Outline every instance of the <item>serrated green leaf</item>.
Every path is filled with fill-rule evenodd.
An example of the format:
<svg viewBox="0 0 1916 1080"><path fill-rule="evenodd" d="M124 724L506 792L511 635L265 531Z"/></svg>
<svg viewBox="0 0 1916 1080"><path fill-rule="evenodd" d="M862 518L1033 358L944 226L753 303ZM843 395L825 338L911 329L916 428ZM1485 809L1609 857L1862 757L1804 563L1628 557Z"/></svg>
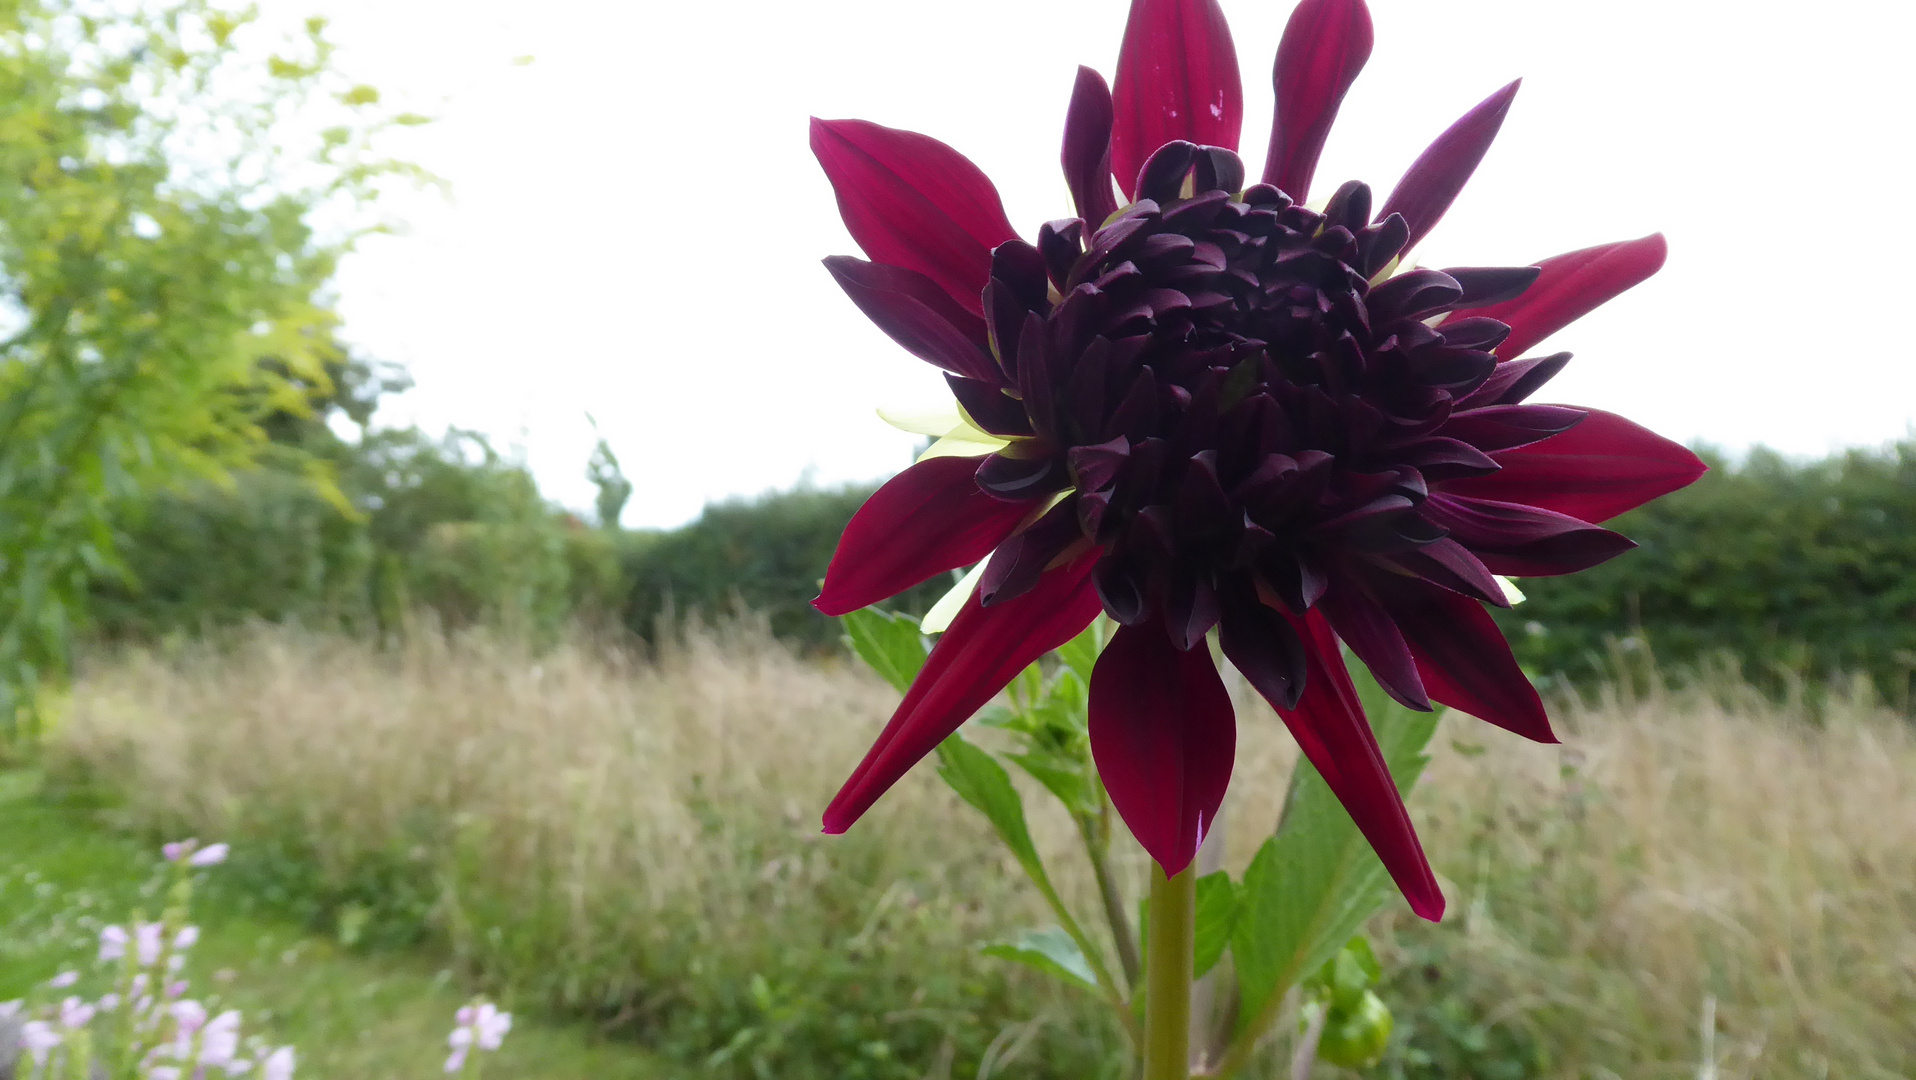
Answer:
<svg viewBox="0 0 1916 1080"><path fill-rule="evenodd" d="M868 607L841 616L848 646L873 670L902 693L907 691L926 662L930 650L916 620L908 616Z"/></svg>
<svg viewBox="0 0 1916 1080"><path fill-rule="evenodd" d="M1027 753L1007 756L1056 797L1069 809L1076 811L1091 805L1094 792L1089 779L1073 763L1060 761L1049 755Z"/></svg>
<svg viewBox="0 0 1916 1080"><path fill-rule="evenodd" d="M1246 870L1241 887L1241 909L1231 943L1243 1006L1240 1024L1252 1024L1277 996L1333 959L1391 893L1391 882L1381 862L1319 774L1300 757L1278 833L1266 841ZM1353 671L1380 749L1401 793L1407 796L1429 760L1424 751L1437 726L1436 715L1409 710L1386 699L1361 669Z"/></svg>
<svg viewBox="0 0 1916 1080"><path fill-rule="evenodd" d="M1195 976L1203 976L1217 964L1231 938L1239 910L1238 890L1224 870L1200 877L1196 884L1195 946Z"/></svg>
<svg viewBox="0 0 1916 1080"><path fill-rule="evenodd" d="M1020 963L1086 989L1097 990L1097 984L1092 969L1076 943L1065 930L1053 927L1042 930L1027 931L1014 941L990 944L982 949L985 955Z"/></svg>
<svg viewBox="0 0 1916 1080"><path fill-rule="evenodd" d="M1060 659L1085 685L1089 684L1093 668L1108 636L1108 618L1101 614L1083 631L1056 651Z"/></svg>
<svg viewBox="0 0 1916 1080"><path fill-rule="evenodd" d="M1017 860L1035 880L1048 881L1029 831L1020 796L1011 782L1007 772L992 755L955 733L938 745L939 775L961 798L984 814Z"/></svg>

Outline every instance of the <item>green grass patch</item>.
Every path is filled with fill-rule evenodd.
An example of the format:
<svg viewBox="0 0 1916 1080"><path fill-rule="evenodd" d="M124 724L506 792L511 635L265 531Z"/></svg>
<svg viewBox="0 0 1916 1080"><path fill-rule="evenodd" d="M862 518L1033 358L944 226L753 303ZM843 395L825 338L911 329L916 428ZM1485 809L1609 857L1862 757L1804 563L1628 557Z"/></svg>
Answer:
<svg viewBox="0 0 1916 1080"><path fill-rule="evenodd" d="M196 900L194 917L204 932L185 969L195 996L243 1011L246 1031L298 1047L300 1077L392 1080L440 1076L453 1014L468 998L451 973L418 956L353 953L288 921L248 913L227 890L207 889ZM0 1001L23 997L63 970L93 971L100 926L126 922L137 907L153 917L161 906L154 847L106 829L93 809L46 799L36 776L18 771L0 774L0 902ZM631 1046L605 1041L589 1027L544 1022L520 1013L503 1048L486 1061L487 1075L520 1078L655 1080L667 1074L652 1057Z"/></svg>

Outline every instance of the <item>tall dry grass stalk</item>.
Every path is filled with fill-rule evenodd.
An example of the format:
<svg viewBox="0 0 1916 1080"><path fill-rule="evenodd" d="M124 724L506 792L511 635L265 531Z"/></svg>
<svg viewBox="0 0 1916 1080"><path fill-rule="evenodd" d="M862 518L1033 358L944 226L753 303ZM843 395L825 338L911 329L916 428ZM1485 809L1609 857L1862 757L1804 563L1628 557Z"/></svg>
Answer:
<svg viewBox="0 0 1916 1080"><path fill-rule="evenodd" d="M135 826L233 839L240 855L267 847L318 866L316 889L381 920L387 892L425 893L419 916L481 977L639 1031L669 1026L701 1054L747 1024L825 1022L849 1008L872 1014L878 1027L950 1057L962 1024L1027 1020L1031 1010L1059 1012L1059 998L1034 977L1004 981L975 945L1040 919L1040 908L985 828L930 774L911 777L848 837L821 837L817 815L897 701L875 677L798 659L753 623L689 630L649 660L580 640L537 655L484 636L416 635L399 650L265 628L223 648L193 645L166 657L134 650L86 666L57 750L107 784ZM983 996L974 1016L953 1011Z"/></svg>
<svg viewBox="0 0 1916 1080"><path fill-rule="evenodd" d="M1447 717L1415 809L1453 904L1440 947L1405 915L1392 917L1399 957L1439 958L1454 970L1430 972L1449 988L1465 988L1481 1009L1528 1031L1549 1054L1548 1076L1655 1078L1906 1078L1916 1074L1916 740L1906 719L1875 707L1864 687L1833 692L1812 715L1801 702L1778 705L1718 673L1673 690L1653 679L1637 694L1613 689L1559 711L1560 748L1524 743L1461 716Z"/></svg>
<svg viewBox="0 0 1916 1080"><path fill-rule="evenodd" d="M842 958L867 1011L911 1019L942 970L956 973L955 1000L982 986L968 947L1009 927L1048 921L980 823L921 767L846 838L819 838L816 814L894 704L896 695L857 671L800 661L747 626L696 632L648 663L575 642L536 659L494 641L421 637L397 653L281 631L261 631L226 651L195 647L167 658L134 652L88 665L59 740L64 752L109 782L138 824L293 845L341 887L383 865L416 866L430 882L432 924L483 973L599 1011L715 1010L718 991L686 984L688 964L717 986L778 970L783 948ZM1477 1021L1517 1031L1544 1055L1510 1076L1697 1078L1707 1040L1716 1079L1916 1076L1916 743L1907 724L1857 697L1826 702L1814 723L1801 706L1776 706L1722 679L1681 690L1608 695L1559 711L1565 745L1537 747L1459 716L1446 719L1414 808L1452 905L1441 928L1391 913L1376 924L1409 1032L1432 994L1466 1004ZM1223 861L1240 868L1274 822L1294 751L1270 714L1246 708ZM1043 844L1064 856L1071 831L1056 815L1034 814ZM1055 1001L1001 999L999 1009L1059 1008ZM1089 881L1067 871L1066 888L1088 897Z"/></svg>

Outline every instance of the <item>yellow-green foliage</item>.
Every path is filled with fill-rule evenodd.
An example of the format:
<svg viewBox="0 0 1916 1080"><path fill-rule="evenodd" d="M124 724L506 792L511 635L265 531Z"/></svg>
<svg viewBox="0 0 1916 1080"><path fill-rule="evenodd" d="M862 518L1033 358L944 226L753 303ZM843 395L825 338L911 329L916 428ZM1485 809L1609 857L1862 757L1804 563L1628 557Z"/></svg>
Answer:
<svg viewBox="0 0 1916 1080"><path fill-rule="evenodd" d="M264 897L279 889L324 923L352 910L371 940L433 939L491 982L638 1034L696 1068L720 1053L717 1075L923 1077L954 1055L960 1077L988 1040L1034 1014L1047 1016L1048 1032L1006 1076L1095 1076L1113 1033L1085 1025L1080 1007L978 961L973 943L1043 919L1030 892L975 818L920 768L844 838L819 837L816 816L896 699L861 672L801 662L757 633L694 634L646 663L574 643L539 658L479 639L413 640L401 654L274 630L231 650L102 658L79 682L59 753L116 794L127 820L144 829L233 839ZM1904 722L1855 697L1832 693L1812 726L1805 714L1722 680L1678 692L1610 696L1559 711L1565 745L1538 747L1456 715L1446 719L1412 806L1452 904L1445 924L1428 927L1395 908L1372 927L1398 1032L1377 1077L1579 1078L1700 1076L1707 1009L1718 1078L1909 1077L1916 1065L1916 743ZM1226 831L1227 863L1240 866L1274 822L1293 752L1274 717L1247 707ZM1034 828L1068 890L1087 896L1067 823L1034 800Z"/></svg>
<svg viewBox="0 0 1916 1080"><path fill-rule="evenodd" d="M8 735L42 681L61 672L87 581L112 567L114 505L146 489L197 477L218 477L262 444L266 416L303 409L308 395L327 384L337 320L324 289L354 230L371 224L358 210L395 166L369 152L367 140L385 121L333 93L323 22L313 23L285 62L262 75L257 38L243 50L245 17L226 16L201 0L105 3L88 0L19 0L0 8L0 739ZM323 139L290 138L284 123L317 100L337 123ZM340 226L338 235L316 234L308 218L323 205Z"/></svg>

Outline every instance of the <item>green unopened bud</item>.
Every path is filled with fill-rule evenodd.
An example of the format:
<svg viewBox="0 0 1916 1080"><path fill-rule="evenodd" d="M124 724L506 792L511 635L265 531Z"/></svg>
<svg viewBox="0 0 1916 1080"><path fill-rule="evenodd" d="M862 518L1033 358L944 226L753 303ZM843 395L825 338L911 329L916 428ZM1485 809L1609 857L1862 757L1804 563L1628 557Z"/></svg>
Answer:
<svg viewBox="0 0 1916 1080"><path fill-rule="evenodd" d="M1350 1010L1333 1008L1320 1037L1317 1049L1319 1059L1344 1068L1355 1069L1371 1067L1380 1061L1387 1046L1393 1025L1393 1017L1389 1009L1374 992L1364 991L1355 1008Z"/></svg>

